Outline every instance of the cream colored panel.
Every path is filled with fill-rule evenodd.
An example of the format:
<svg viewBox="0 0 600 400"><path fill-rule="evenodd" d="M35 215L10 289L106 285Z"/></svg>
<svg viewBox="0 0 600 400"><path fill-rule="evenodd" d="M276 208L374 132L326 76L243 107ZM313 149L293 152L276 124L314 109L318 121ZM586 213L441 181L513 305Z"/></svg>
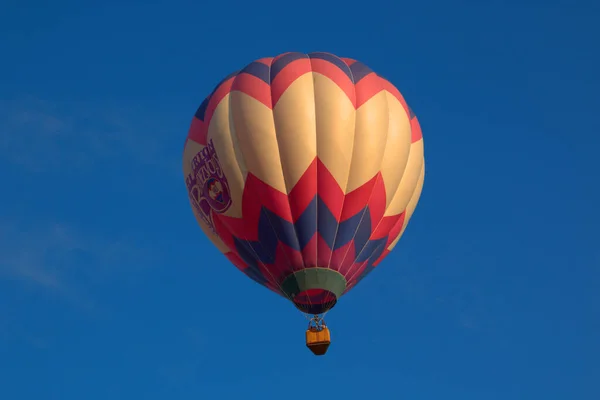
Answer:
<svg viewBox="0 0 600 400"><path fill-rule="evenodd" d="M282 192L287 192L283 176L272 110L250 96L238 91L230 92L230 102L234 132L236 136L243 162L248 171L272 187Z"/></svg>
<svg viewBox="0 0 600 400"><path fill-rule="evenodd" d="M287 189L286 193L290 192L316 157L317 153L317 139L315 113L315 96L312 73L308 73L299 77L287 88L278 101L273 111L275 129L278 145L278 152Z"/></svg>
<svg viewBox="0 0 600 400"><path fill-rule="evenodd" d="M245 180L247 176L248 172L247 166L246 166L238 139L233 120L232 112L229 112L229 127L231 139L236 159L240 170Z"/></svg>
<svg viewBox="0 0 600 400"><path fill-rule="evenodd" d="M183 153L183 169L184 179L187 179L188 175L192 173L192 160L204 147L204 146L190 139L189 138L186 142Z"/></svg>
<svg viewBox="0 0 600 400"><path fill-rule="evenodd" d="M424 162L422 170L418 180L417 185L413 194L406 209L406 213L403 226L397 238L391 242L387 249L391 251L396 245L402 236L407 227L410 220L416 208L421 195L424 183L425 169Z"/></svg>
<svg viewBox="0 0 600 400"><path fill-rule="evenodd" d="M317 137L317 151L319 159L327 168L342 189L346 189L351 165L354 141L356 111L351 101L345 93L339 86L327 77L317 73L313 73L314 78Z"/></svg>
<svg viewBox="0 0 600 400"><path fill-rule="evenodd" d="M386 147L381 168L382 175L386 191L386 207L389 206L396 192L404 174L409 157L411 145L411 130L410 121L402 104L391 94L386 92L389 114L389 124Z"/></svg>
<svg viewBox="0 0 600 400"><path fill-rule="evenodd" d="M410 146L410 152L407 165L397 190L385 213L385 216L397 215L405 210L416 189L423 167L423 140L419 140Z"/></svg>
<svg viewBox="0 0 600 400"><path fill-rule="evenodd" d="M352 162L350 169L350 174L346 191L348 193L362 186L376 175L380 170L387 140L388 129L389 121L387 99L387 92L381 91L356 110L356 121Z"/></svg>
<svg viewBox="0 0 600 400"><path fill-rule="evenodd" d="M207 137L209 142L212 140L221 167L226 177L229 188L232 201L231 207L222 214L227 216L240 218L242 215L242 198L245 181L245 174L243 173L234 149L230 121L229 95L226 95L216 108L211 118Z"/></svg>

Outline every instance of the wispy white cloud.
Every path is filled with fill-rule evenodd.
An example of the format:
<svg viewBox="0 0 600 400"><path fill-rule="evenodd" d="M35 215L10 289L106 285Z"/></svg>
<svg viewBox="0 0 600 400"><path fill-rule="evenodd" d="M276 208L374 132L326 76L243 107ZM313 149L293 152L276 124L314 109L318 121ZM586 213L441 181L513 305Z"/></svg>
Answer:
<svg viewBox="0 0 600 400"><path fill-rule="evenodd" d="M132 268L150 265L152 257L149 250L134 241L125 238L109 239L84 233L73 228L58 224L41 228L28 229L3 223L0 227L0 280L20 282L32 288L44 290L52 294L61 296L85 308L92 307L94 302L86 293L86 285L104 281L118 276L119 267L126 265Z"/></svg>
<svg viewBox="0 0 600 400"><path fill-rule="evenodd" d="M161 134L148 116L141 110L118 108L106 104L51 102L45 101L35 98L26 98L18 100L0 100L0 156L3 160L37 172L57 167L84 168L116 159L131 160L136 163L149 164L166 168L175 161L162 151L165 147L162 141L167 135Z"/></svg>
<svg viewBox="0 0 600 400"><path fill-rule="evenodd" d="M46 214L41 222L38 215L6 215L15 210L19 212L26 207L14 207L6 213L0 213L0 320L0 339L6 335L23 338L30 337L31 344L40 348L46 346L48 341L28 328L13 326L18 319L11 315L11 310L24 298L39 301L39 296L59 298L95 316L106 311L99 293L104 285L109 288L111 281L127 279L143 268L154 265L160 255L156 249L141 243L142 237L125 230L114 236L92 231L88 227L72 222L46 222L51 220L74 221L64 217L56 218ZM102 174L106 167L141 169L149 167L158 172L162 170L169 174L179 169L178 155L165 152L167 136L161 132L161 127L141 110L123 108L105 104L53 102L32 98L9 100L0 98L0 179L5 176L17 181L42 173L56 173L53 178L74 171L91 175ZM13 191L13 202L26 202L39 201L20 195L17 186Z"/></svg>

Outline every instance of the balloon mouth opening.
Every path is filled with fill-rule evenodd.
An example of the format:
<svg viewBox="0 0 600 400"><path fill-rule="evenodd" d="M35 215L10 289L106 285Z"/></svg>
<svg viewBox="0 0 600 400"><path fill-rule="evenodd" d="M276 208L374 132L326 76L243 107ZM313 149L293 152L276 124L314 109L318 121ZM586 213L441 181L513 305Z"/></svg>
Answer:
<svg viewBox="0 0 600 400"><path fill-rule="evenodd" d="M316 315L317 314L322 314L333 308L346 289L346 281L343 275L338 272L327 268L313 267L296 271L285 278L281 285L282 293L293 302L298 309L304 313Z"/></svg>
<svg viewBox="0 0 600 400"><path fill-rule="evenodd" d="M298 309L304 313L316 315L324 313L334 307L337 302L337 296L330 290L313 288L314 289L308 289L301 292L294 296L293 302Z"/></svg>

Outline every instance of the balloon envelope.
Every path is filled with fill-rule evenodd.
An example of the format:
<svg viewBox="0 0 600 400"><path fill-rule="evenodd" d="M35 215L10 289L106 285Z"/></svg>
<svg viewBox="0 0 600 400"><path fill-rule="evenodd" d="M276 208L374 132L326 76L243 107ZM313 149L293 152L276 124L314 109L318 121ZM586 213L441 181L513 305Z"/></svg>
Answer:
<svg viewBox="0 0 600 400"><path fill-rule="evenodd" d="M417 119L398 90L389 82L360 62L326 53L286 53L277 57L260 59L224 79L204 101L193 118L183 153L183 171L192 209L202 230L217 248L239 269L253 280L289 299L303 312L317 314L325 312L335 305L338 299L374 269L396 245L417 205L424 179L424 156L421 130Z"/></svg>

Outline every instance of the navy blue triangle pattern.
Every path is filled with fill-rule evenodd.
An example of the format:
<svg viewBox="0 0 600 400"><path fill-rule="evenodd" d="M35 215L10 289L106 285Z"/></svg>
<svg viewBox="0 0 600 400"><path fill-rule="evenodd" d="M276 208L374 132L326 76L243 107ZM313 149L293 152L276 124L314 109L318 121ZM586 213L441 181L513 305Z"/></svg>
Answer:
<svg viewBox="0 0 600 400"><path fill-rule="evenodd" d="M234 236L235 250L248 267L246 270L249 277L259 283L264 285L267 280L258 265L271 265L276 262L275 258L277 247L280 242L297 251L302 251L317 232L333 252L354 240L355 253L347 257L353 257L353 261L357 263L368 261L367 266L361 274L352 279L361 279L365 276L374 268L373 264L384 252L388 237L370 240L374 228L371 221L369 207L365 207L352 217L340 223L317 194L295 223L287 221L263 206L260 213L258 225L258 241L248 241ZM335 270L335 266L328 266ZM352 278L351 274L346 278Z"/></svg>

